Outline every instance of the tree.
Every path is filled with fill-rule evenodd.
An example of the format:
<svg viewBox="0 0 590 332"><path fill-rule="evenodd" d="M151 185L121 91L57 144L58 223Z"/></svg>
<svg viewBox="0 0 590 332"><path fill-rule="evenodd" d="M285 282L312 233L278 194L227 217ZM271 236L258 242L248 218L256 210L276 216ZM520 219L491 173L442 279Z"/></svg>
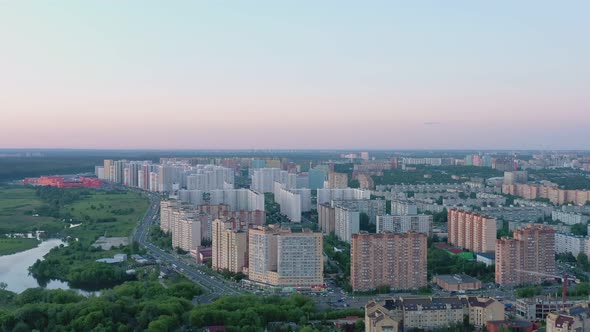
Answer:
<svg viewBox="0 0 590 332"><path fill-rule="evenodd" d="M588 235L587 230L587 224L583 223L577 223L579 224L575 224L571 227L571 231L573 235L587 236Z"/></svg>
<svg viewBox="0 0 590 332"><path fill-rule="evenodd" d="M577 257L576 259L578 266L584 270L585 271L589 271L590 269L590 263L586 254L582 252L580 252Z"/></svg>
<svg viewBox="0 0 590 332"><path fill-rule="evenodd" d="M443 208L443 209L441 212L433 214L433 222L438 223L447 223L448 219L448 212L446 208Z"/></svg>
<svg viewBox="0 0 590 332"><path fill-rule="evenodd" d="M375 233L376 231L376 225L370 223L370 218L367 213L361 212L359 218L359 229L362 231L366 231L370 233Z"/></svg>
<svg viewBox="0 0 590 332"><path fill-rule="evenodd" d="M362 319L358 319L355 323L355 332L361 332L365 331L365 325L363 320Z"/></svg>

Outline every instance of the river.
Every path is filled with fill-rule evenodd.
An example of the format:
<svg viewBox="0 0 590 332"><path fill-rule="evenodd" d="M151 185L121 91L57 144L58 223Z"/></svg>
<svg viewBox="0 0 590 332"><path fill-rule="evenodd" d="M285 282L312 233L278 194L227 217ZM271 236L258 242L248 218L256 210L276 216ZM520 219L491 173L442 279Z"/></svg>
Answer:
<svg viewBox="0 0 590 332"><path fill-rule="evenodd" d="M65 243L58 239L50 239L40 243L38 247L14 254L4 256L0 256L0 282L4 282L8 285L7 289L14 292L19 293L29 288L41 287L36 279L29 274L28 268L35 263L38 259L42 259L51 249ZM67 283L57 280L52 280L44 287L48 289L70 289Z"/></svg>

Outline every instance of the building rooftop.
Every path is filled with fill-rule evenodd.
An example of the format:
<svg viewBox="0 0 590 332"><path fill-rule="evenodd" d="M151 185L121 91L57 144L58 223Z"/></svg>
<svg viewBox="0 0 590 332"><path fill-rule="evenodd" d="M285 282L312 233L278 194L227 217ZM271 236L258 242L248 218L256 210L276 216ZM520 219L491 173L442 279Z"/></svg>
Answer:
<svg viewBox="0 0 590 332"><path fill-rule="evenodd" d="M435 275L434 278L436 278L446 283L451 284L455 284L474 283L479 282L479 280L465 274L454 274L452 275Z"/></svg>
<svg viewBox="0 0 590 332"><path fill-rule="evenodd" d="M495 253L477 253L477 256L479 256L489 259L495 260Z"/></svg>
<svg viewBox="0 0 590 332"><path fill-rule="evenodd" d="M402 299L404 298L396 299L386 300L384 306L387 310L402 309L407 311L426 310L445 310L449 305L451 309L460 309L467 306L467 299L455 297L439 298L412 298Z"/></svg>

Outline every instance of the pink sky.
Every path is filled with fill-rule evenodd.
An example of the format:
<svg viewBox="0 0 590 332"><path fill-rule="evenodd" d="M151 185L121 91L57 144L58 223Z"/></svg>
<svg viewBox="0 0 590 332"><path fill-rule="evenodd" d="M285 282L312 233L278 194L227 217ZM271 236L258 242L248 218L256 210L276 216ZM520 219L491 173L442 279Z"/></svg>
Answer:
<svg viewBox="0 0 590 332"><path fill-rule="evenodd" d="M21 2L5 3L0 11L0 129L0 148L159 148L180 149L351 148L368 149L425 148L589 149L590 113L590 48L579 35L590 28L584 8L542 5L529 6L511 3L510 16L504 5L471 3L459 9L436 5L395 7L387 3L371 6L310 3L313 7L269 4L259 7L188 2L164 8L155 1L126 2L115 9L104 3L57 5Z"/></svg>

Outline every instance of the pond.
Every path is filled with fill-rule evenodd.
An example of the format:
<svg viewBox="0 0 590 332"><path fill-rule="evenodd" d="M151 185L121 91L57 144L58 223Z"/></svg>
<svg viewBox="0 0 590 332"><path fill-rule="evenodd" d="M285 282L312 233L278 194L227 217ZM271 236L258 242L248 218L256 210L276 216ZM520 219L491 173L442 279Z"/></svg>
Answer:
<svg viewBox="0 0 590 332"><path fill-rule="evenodd" d="M28 268L35 263L37 259L41 259L53 248L65 243L61 240L57 239L49 239L40 243L38 247L14 254L10 255L0 256L0 282L4 282L8 285L7 289L14 292L20 293L28 288L43 287L49 289L71 289L66 282L55 280L51 280L45 285L40 285L36 279L29 274ZM82 294L87 295L91 293L73 289Z"/></svg>

